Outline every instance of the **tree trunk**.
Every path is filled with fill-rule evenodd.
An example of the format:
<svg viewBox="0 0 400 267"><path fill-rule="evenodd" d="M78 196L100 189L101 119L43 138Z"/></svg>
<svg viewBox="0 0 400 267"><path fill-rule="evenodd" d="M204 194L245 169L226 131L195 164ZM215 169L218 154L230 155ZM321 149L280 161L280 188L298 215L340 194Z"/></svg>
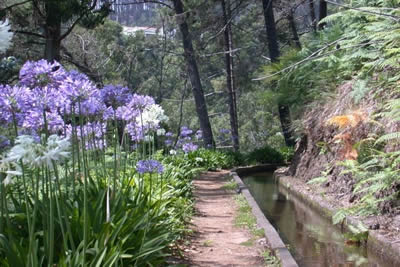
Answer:
<svg viewBox="0 0 400 267"><path fill-rule="evenodd" d="M187 66L188 73L191 83L197 112L200 124L200 127L203 133L204 142L206 147L215 147L213 136L210 123L205 99L204 94L201 83L200 76L198 69L193 47L192 42L189 31L188 24L186 23L183 5L181 0L173 0L174 8L177 16L177 20L182 36L183 45L184 49L184 56Z"/></svg>
<svg viewBox="0 0 400 267"><path fill-rule="evenodd" d="M293 139L293 135L291 129L291 125L290 110L288 104L278 103L279 115L281 126L285 141L286 146L294 146L295 144L294 140Z"/></svg>
<svg viewBox="0 0 400 267"><path fill-rule="evenodd" d="M225 27L224 34L225 55L226 71L226 76L228 95L229 111L230 117L231 133L232 137L233 147L235 151L239 151L239 136L238 125L237 112L236 95L236 91L234 77L234 64L232 55L233 45L231 26L229 20L231 16L230 7L230 1L221 0L221 4L223 13L223 18ZM226 3L228 4L226 7Z"/></svg>
<svg viewBox="0 0 400 267"><path fill-rule="evenodd" d="M279 52L279 48L277 39L276 26L274 16L272 0L262 0L267 34L268 45L271 62L278 62L280 53ZM282 131L284 136L285 142L287 146L293 146L294 142L292 137L292 133L290 129L290 125L291 123L289 106L281 102L278 102L279 117L281 124Z"/></svg>
<svg viewBox="0 0 400 267"><path fill-rule="evenodd" d="M327 15L327 2L324 0L320 0L319 5L319 21L320 21L326 17ZM326 23L320 23L319 26L320 31L322 29L326 26Z"/></svg>
<svg viewBox="0 0 400 267"><path fill-rule="evenodd" d="M292 32L292 38L294 43L297 48L301 49L301 44L299 38L299 37L296 26L294 18L293 10L291 9L289 12L289 16L288 14L287 18L289 22L290 28Z"/></svg>
<svg viewBox="0 0 400 267"><path fill-rule="evenodd" d="M276 27L273 9L273 5L272 0L262 0L263 4L263 9L267 34L268 47L269 51L270 58L272 62L277 62L280 55L277 39L277 36Z"/></svg>
<svg viewBox="0 0 400 267"><path fill-rule="evenodd" d="M52 62L55 60L60 61L61 37L61 22L57 8L53 5L56 3L52 3L48 2L50 3L46 3L45 9L46 13L46 17L45 36L46 37L45 46L44 57L47 61Z"/></svg>
<svg viewBox="0 0 400 267"><path fill-rule="evenodd" d="M311 21L311 25L313 29L314 32L316 32L316 17L314 4L314 0L309 0L309 5Z"/></svg>

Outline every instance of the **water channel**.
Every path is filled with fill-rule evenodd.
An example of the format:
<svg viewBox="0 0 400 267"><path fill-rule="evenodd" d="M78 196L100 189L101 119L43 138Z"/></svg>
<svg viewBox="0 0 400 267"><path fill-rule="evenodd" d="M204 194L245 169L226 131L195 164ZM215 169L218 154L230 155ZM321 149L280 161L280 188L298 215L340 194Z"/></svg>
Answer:
<svg viewBox="0 0 400 267"><path fill-rule="evenodd" d="M271 173L259 173L244 177L243 181L247 186L256 201L265 215L281 236L282 240L287 244L299 266L339 267L366 266L376 266L387 267L391 266L384 263L377 257L368 252L365 247L351 246L345 244L346 239L339 229L331 224L331 222L306 205L299 199L292 195L284 188L276 184Z"/></svg>

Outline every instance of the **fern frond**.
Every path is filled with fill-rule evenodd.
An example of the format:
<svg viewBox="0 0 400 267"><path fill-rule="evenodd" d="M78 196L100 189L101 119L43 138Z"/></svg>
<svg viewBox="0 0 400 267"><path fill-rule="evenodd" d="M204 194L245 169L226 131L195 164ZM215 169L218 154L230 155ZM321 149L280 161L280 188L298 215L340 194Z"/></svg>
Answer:
<svg viewBox="0 0 400 267"><path fill-rule="evenodd" d="M400 132L394 132L392 133L386 134L377 139L376 143L379 143L389 141L396 140L400 140Z"/></svg>

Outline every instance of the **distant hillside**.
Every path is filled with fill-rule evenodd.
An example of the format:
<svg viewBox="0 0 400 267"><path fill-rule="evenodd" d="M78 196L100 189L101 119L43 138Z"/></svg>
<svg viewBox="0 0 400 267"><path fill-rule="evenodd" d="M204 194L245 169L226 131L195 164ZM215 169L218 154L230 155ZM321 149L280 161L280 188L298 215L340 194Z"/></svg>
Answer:
<svg viewBox="0 0 400 267"><path fill-rule="evenodd" d="M128 26L152 26L155 24L155 20L156 10L159 6L158 4L150 3L144 3L132 4L136 0L115 0L111 7L114 12L110 15L111 19L118 22L123 25ZM165 0L160 0L161 3Z"/></svg>

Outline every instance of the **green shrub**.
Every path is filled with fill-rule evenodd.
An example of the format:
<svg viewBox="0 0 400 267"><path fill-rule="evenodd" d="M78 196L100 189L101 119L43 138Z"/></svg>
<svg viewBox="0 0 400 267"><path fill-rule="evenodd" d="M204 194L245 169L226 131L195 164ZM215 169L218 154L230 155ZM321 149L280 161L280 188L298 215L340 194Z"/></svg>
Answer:
<svg viewBox="0 0 400 267"><path fill-rule="evenodd" d="M228 151L224 152L224 153L228 158L228 162L230 163L231 167L236 166L241 166L246 164L246 158L244 154L240 152Z"/></svg>
<svg viewBox="0 0 400 267"><path fill-rule="evenodd" d="M282 154L278 151L268 146L264 146L263 148L256 149L248 154L246 158L248 164L254 164L261 163L259 164L271 163L280 164L284 163L284 158Z"/></svg>
<svg viewBox="0 0 400 267"><path fill-rule="evenodd" d="M283 158L285 163L287 164L290 163L294 155L294 148L292 147L288 147L284 146L286 147L281 147L279 150L279 151L281 154Z"/></svg>

